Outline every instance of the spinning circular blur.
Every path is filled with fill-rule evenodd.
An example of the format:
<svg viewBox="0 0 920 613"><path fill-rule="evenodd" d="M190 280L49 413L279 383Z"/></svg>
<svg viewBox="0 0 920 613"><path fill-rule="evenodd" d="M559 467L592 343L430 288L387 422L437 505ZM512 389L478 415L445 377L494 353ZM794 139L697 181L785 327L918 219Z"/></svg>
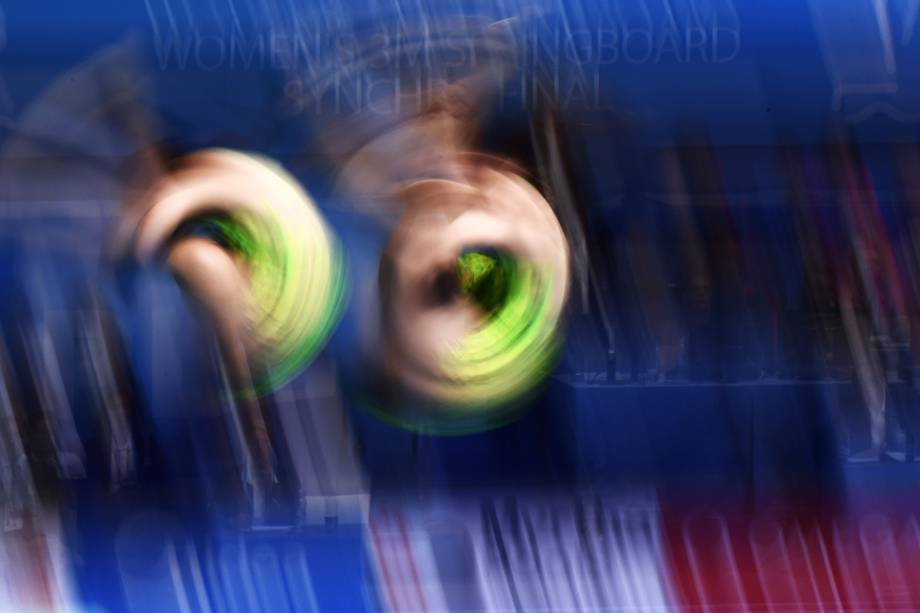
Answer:
<svg viewBox="0 0 920 613"><path fill-rule="evenodd" d="M380 272L384 331L383 367L391 382L422 399L423 410L409 410L403 401L387 412L402 425L434 433L457 433L473 431L503 423L512 416L516 401L544 379L552 365L557 350L557 327L568 289L568 250L564 234L549 204L527 181L512 173L477 164L466 182L437 179L415 181L400 193L407 207L385 250Z"/></svg>
<svg viewBox="0 0 920 613"><path fill-rule="evenodd" d="M216 149L199 152L184 158L179 168L165 176L144 197L138 221L133 224L135 252L143 259L163 254L175 274L212 314L236 387L244 393L265 393L295 377L325 344L342 312L345 269L340 249L310 198L280 166L267 159L227 150Z"/></svg>

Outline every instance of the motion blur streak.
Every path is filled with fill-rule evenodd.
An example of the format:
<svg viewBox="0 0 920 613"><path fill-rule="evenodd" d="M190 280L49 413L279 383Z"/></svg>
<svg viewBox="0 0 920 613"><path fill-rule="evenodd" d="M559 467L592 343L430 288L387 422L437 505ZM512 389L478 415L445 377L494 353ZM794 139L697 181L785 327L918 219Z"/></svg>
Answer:
<svg viewBox="0 0 920 613"><path fill-rule="evenodd" d="M385 334L386 368L392 376L444 406L432 409L433 419L410 418L405 425L419 427L413 420L423 419L427 432L473 430L501 421L495 416L549 373L556 351L556 329L568 289L568 251L565 237L547 201L520 177L490 168L479 161L466 159L468 182L422 180L409 184L402 193L407 206L384 251L380 276ZM478 253L479 262L490 261L493 268L479 272L484 278L474 279L468 263Z"/></svg>
<svg viewBox="0 0 920 613"><path fill-rule="evenodd" d="M0 612L193 613L920 611L920 0L454 0L134 0L0 2Z"/></svg>
<svg viewBox="0 0 920 613"><path fill-rule="evenodd" d="M150 189L141 203L132 206L132 213L142 212L139 222L121 233L134 235L136 253L145 260L164 250L171 267L214 316L239 384L249 378L244 372L248 354L255 354L259 372L251 386L242 386L242 392L262 394L292 379L322 347L337 322L342 309L344 267L338 245L305 192L276 164L223 149L195 153L181 161L181 166ZM226 248L226 253L211 247L206 239L211 237Z"/></svg>

